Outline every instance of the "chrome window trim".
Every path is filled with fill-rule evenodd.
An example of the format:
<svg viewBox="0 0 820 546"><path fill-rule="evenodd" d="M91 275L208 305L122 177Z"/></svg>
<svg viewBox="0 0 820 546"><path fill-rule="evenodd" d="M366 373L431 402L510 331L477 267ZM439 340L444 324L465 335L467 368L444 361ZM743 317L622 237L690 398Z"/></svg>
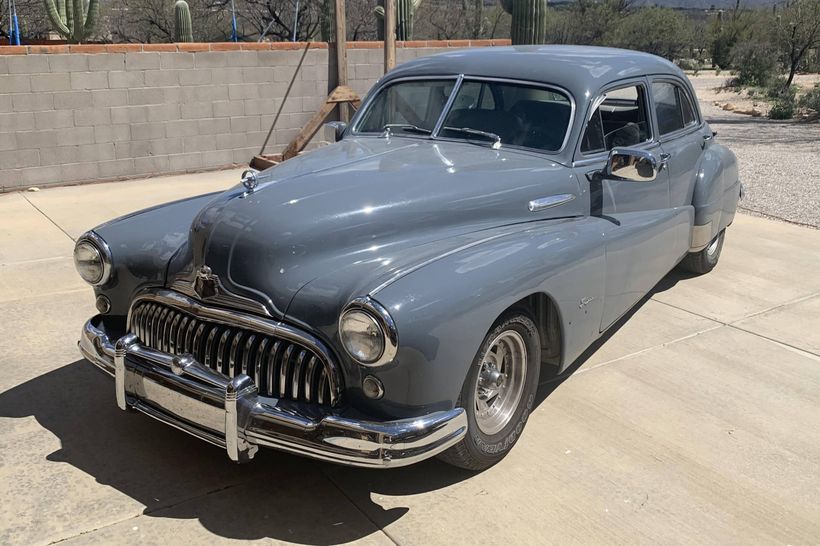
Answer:
<svg viewBox="0 0 820 546"><path fill-rule="evenodd" d="M368 363L359 360L349 353L343 342L342 345L352 360L363 366L370 367L379 367L389 363L395 358L398 348L398 332L394 321L387 309L378 302L369 296L365 296L356 298L346 305L339 317L337 329L341 337L341 325L342 319L348 312L356 310L364 311L374 319L383 331L385 339L383 352L376 361Z"/></svg>
<svg viewBox="0 0 820 546"><path fill-rule="evenodd" d="M650 96L651 90L644 76L637 79L616 82L607 87L602 87L595 96L594 100L590 102L590 110L598 98L607 93L630 87L636 87L643 86L644 90L647 123L649 132L649 138L630 147L642 147L656 140L654 121L654 103ZM581 151L585 131L594 111L589 111L587 121L581 129L576 148L576 154L583 158L577 161L585 161L589 159L595 159L599 156L608 155L610 150L605 149L586 152Z"/></svg>
<svg viewBox="0 0 820 546"><path fill-rule="evenodd" d="M396 83L407 81L441 80L452 79L456 80L453 90L443 108L435 127L430 135L423 135L401 134L401 137L429 140L436 140L452 142L465 142L465 139L445 137L439 136L443 124L464 81L493 82L536 87L559 93L569 100L571 110L561 147L556 150L550 150L521 146L517 146L501 143L501 148L534 152L540 154L548 154L553 155L563 153L567 147L574 124L577 105L574 96L565 88L552 84L530 80L483 76L474 76L462 74L455 75L408 76L388 81L380 87L369 97L359 110L351 125L351 134L355 136L380 136L381 133L371 132L359 132L358 127L365 113L375 98L384 89Z"/></svg>
<svg viewBox="0 0 820 546"><path fill-rule="evenodd" d="M696 116L696 122L670 132L662 134L658 130L657 140L662 143L677 138L681 137L702 129L704 122L700 111L699 104L689 93L685 84L680 80L670 75L660 75L662 76L649 77L649 82L650 94L652 84L657 83L667 83L677 87L684 91L689 99ZM658 122L654 93L651 97L652 105L652 115L656 123Z"/></svg>
<svg viewBox="0 0 820 546"><path fill-rule="evenodd" d="M84 233L77 239L74 247L76 252L76 247L80 244L84 242L88 243L95 247L99 252L103 267L103 272L100 280L94 283L88 283L94 286L102 286L108 283L112 279L113 267L112 256L110 248L104 239L92 230Z"/></svg>

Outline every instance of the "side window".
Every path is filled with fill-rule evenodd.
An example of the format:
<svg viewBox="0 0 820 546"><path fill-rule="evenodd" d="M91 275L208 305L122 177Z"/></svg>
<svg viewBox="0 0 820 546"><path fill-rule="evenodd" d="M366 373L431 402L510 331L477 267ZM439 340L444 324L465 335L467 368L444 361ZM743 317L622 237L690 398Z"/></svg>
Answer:
<svg viewBox="0 0 820 546"><path fill-rule="evenodd" d="M489 85L485 83L474 81L465 81L462 85L457 98L453 105L452 109L468 109L473 110L477 109L486 110L491 110L495 109L494 99Z"/></svg>
<svg viewBox="0 0 820 546"><path fill-rule="evenodd" d="M666 82L656 82L651 85L656 109L659 133L664 135L698 123L693 106L687 94L680 86Z"/></svg>
<svg viewBox="0 0 820 546"><path fill-rule="evenodd" d="M650 132L647 120L647 103L645 89L640 85L635 85L605 92L607 96L593 114L582 138L581 153L593 153L612 149L616 147L633 146L650 140Z"/></svg>

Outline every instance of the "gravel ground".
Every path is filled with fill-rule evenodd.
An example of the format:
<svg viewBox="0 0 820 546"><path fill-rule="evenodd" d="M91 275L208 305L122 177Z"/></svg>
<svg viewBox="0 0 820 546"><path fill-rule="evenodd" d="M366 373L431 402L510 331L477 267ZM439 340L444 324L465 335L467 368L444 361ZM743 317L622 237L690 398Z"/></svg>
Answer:
<svg viewBox="0 0 820 546"><path fill-rule="evenodd" d="M716 101L741 105L750 101L746 97L727 91L717 91L727 78L710 74L690 78L697 92L703 115L713 129L718 132L718 140L732 149L738 158L741 179L746 189L745 199L740 203L740 211L820 228L820 137L820 122L807 123L792 121L776 121L725 111L715 105ZM815 78L798 78L797 83L811 83Z"/></svg>

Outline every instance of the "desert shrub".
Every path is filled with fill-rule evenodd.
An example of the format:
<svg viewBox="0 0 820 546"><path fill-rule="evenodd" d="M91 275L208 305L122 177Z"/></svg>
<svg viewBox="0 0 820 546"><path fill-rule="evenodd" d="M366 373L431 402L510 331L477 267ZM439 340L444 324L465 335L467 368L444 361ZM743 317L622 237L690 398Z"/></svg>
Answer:
<svg viewBox="0 0 820 546"><path fill-rule="evenodd" d="M683 58L676 61L676 62L681 70L688 71L698 71L700 67L700 64L696 59Z"/></svg>
<svg viewBox="0 0 820 546"><path fill-rule="evenodd" d="M766 44L751 42L744 42L735 46L732 50L732 66L736 72L736 76L730 81L730 85L734 87L757 86L767 86L777 75L777 56L772 47Z"/></svg>
<svg viewBox="0 0 820 546"><path fill-rule="evenodd" d="M787 94L785 94L775 99L769 112L769 118L778 120L791 119L794 115L796 107L796 103L794 97Z"/></svg>
<svg viewBox="0 0 820 546"><path fill-rule="evenodd" d="M807 92L800 98L799 103L800 107L812 110L817 113L820 113L820 84L815 84L815 86Z"/></svg>

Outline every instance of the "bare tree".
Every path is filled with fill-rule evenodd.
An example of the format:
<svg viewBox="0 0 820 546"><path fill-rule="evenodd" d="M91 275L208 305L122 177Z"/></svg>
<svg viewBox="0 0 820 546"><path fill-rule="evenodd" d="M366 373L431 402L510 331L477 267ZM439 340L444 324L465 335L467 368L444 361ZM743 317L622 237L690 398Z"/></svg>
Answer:
<svg viewBox="0 0 820 546"><path fill-rule="evenodd" d="M790 87L801 62L810 50L820 47L820 0L792 0L777 18L776 23L776 38L779 46L783 52L789 72L784 86L785 90Z"/></svg>

